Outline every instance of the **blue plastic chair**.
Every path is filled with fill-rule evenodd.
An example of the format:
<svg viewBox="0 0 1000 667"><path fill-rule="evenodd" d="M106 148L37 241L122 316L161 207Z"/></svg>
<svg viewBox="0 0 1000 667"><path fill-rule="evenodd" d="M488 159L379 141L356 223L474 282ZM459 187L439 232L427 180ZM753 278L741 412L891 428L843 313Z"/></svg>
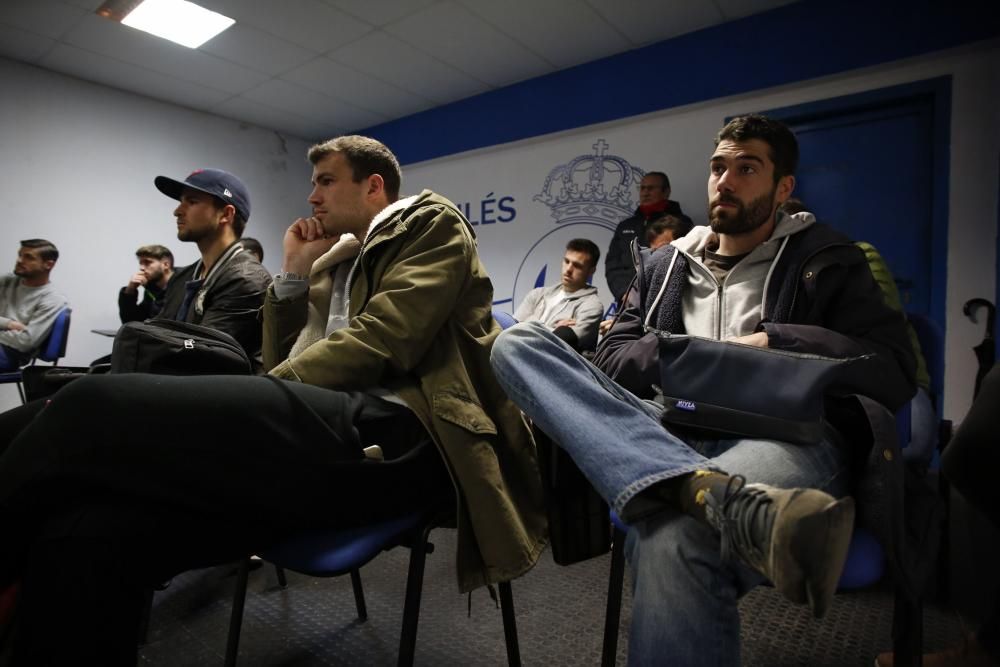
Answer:
<svg viewBox="0 0 1000 667"><path fill-rule="evenodd" d="M494 319L498 322L502 329L506 329L518 323L518 322L511 314L494 309L493 314Z"/></svg>
<svg viewBox="0 0 1000 667"><path fill-rule="evenodd" d="M402 627L397 665L413 665L426 554L433 552L434 548L429 539L430 531L450 520L455 515L451 508L429 507L400 517L354 529L308 531L285 540L260 554L262 559L276 565L280 585L285 586L283 568L320 578L350 574L359 621L368 619L360 573L360 568L382 552L398 546L408 546L411 550L405 594ZM236 664L250 565L248 558L241 565L238 572L225 659L225 666L230 667ZM501 582L498 586L509 665L520 665L519 651L510 582Z"/></svg>
<svg viewBox="0 0 1000 667"><path fill-rule="evenodd" d="M72 310L68 306L58 313L56 319L37 354L28 365L33 367L38 359L46 361L56 365L61 358L65 356ZM15 371L0 373L0 384L16 383L18 391L22 404L26 402L26 398L22 382L23 378L23 368Z"/></svg>
<svg viewBox="0 0 1000 667"><path fill-rule="evenodd" d="M397 665L413 665L426 553L433 553L433 545L429 540L430 531L451 521L454 517L454 507L442 507L440 502L433 502L426 507L419 508L399 517L357 528L309 531L289 538L260 554L261 558L276 565L279 583L285 587L283 568L320 578L350 574L359 621L368 619L359 569L383 551L399 546L409 546L411 550L408 572L398 659ZM247 558L239 568L224 665L231 667L236 664L250 562ZM519 650L510 582L500 582L498 588L509 665L520 666ZM508 314L494 310L493 315L504 329L514 322Z"/></svg>

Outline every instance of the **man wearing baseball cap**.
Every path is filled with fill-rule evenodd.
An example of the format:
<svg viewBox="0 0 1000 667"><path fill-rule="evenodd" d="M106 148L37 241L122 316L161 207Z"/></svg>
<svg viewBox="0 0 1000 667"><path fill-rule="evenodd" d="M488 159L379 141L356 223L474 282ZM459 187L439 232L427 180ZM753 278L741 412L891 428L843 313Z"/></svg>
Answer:
<svg viewBox="0 0 1000 667"><path fill-rule="evenodd" d="M223 170L206 168L194 171L181 181L163 176L156 177L153 182L161 192L179 202L173 213L177 221L178 240L197 243L201 256L200 260L189 266L180 268L167 289L162 310L157 317L194 323L220 330L232 336L243 346L249 357L259 365L262 335L259 313L272 277L253 254L245 251L239 241L250 214L250 198L247 188L239 178Z"/></svg>

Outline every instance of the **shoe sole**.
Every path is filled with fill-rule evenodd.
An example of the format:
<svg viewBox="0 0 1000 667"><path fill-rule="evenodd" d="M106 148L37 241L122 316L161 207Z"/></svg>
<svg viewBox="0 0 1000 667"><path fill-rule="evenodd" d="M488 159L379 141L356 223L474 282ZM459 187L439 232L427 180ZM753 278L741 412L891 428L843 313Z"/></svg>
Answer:
<svg viewBox="0 0 1000 667"><path fill-rule="evenodd" d="M832 502L820 512L802 519L802 525L798 533L801 538L792 544L793 557L803 565L805 597L815 617L822 618L829 609L848 554L854 525L854 500L848 497ZM823 544L822 557L817 557L817 544Z"/></svg>
<svg viewBox="0 0 1000 667"><path fill-rule="evenodd" d="M815 617L821 618L828 609L844 566L852 535L854 516L854 504L851 498L835 500L821 491L810 489L793 489L781 502L780 517L772 538L769 574L765 572L779 592L792 602L809 605Z"/></svg>

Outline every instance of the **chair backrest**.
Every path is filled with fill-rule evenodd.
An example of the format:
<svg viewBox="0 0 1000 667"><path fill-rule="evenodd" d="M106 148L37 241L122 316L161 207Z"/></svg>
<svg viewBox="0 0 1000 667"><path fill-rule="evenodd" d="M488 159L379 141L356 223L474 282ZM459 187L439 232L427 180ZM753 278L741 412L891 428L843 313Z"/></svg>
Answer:
<svg viewBox="0 0 1000 667"><path fill-rule="evenodd" d="M939 324L925 315L914 313L908 313L907 317L917 336L927 367L931 382L931 395L935 402L935 406L940 416L942 407L944 368L944 333Z"/></svg>
<svg viewBox="0 0 1000 667"><path fill-rule="evenodd" d="M49 362L56 363L60 358L65 357L72 310L68 306L59 312L54 323L37 356L38 358Z"/></svg>
<svg viewBox="0 0 1000 667"><path fill-rule="evenodd" d="M517 320L510 314L493 308L492 313L494 318L504 330L517 323Z"/></svg>

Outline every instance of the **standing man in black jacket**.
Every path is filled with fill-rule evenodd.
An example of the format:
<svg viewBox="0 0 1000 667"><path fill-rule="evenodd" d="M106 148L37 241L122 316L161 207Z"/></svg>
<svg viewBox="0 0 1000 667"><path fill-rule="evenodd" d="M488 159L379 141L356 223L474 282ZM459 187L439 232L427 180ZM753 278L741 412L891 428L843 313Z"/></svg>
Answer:
<svg viewBox="0 0 1000 667"><path fill-rule="evenodd" d="M620 222L615 231L605 260L606 282L615 300L620 303L635 273L630 247L634 238L641 247L646 247L646 227L651 220L658 218L663 214L675 215L685 221L689 228L693 223L690 218L683 213L679 204L669 199L671 193L670 180L664 172L650 171L641 179L639 187L639 206L634 215Z"/></svg>

